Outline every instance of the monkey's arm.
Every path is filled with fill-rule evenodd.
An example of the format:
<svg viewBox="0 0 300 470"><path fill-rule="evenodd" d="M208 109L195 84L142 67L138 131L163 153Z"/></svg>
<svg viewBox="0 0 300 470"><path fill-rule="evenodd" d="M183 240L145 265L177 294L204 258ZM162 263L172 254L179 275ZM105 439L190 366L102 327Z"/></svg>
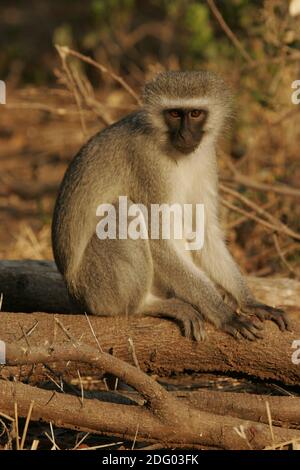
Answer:
<svg viewBox="0 0 300 470"><path fill-rule="evenodd" d="M281 330L288 329L288 322L285 314L282 310L271 307L262 303L255 298L249 288L239 268L228 250L223 238L221 230L215 226L213 234L208 232L207 236L207 240L200 255L201 266L211 279L233 296L241 310L245 313L256 315L262 321L268 319L275 321Z"/></svg>
<svg viewBox="0 0 300 470"><path fill-rule="evenodd" d="M168 240L151 240L150 243L154 266L155 275L158 279L169 291L173 291L176 297L185 301L191 304L202 313L205 318L210 321L219 328L235 336L240 333L249 339L254 339L260 336L258 325L250 321L245 317L239 316L226 304L210 279L192 261L184 257L173 242Z"/></svg>

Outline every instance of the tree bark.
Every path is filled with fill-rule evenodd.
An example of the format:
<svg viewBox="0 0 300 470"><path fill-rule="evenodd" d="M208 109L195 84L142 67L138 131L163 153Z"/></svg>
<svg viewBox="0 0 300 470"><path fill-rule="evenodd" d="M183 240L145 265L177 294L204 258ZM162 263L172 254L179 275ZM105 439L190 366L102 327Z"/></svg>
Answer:
<svg viewBox="0 0 300 470"><path fill-rule="evenodd" d="M207 324L207 339L200 343L184 338L177 324L168 320L144 317L125 317L109 318L89 316L94 335L91 330L85 315L54 315L39 312L31 314L0 312L0 339L8 343L17 342L22 346L33 346L68 341L66 334L54 319L58 317L61 324L71 337L79 341L84 350L85 345L92 346L96 345L95 334L103 350L130 363L134 363L129 337L133 343L137 360L142 370L160 375L169 375L188 371L201 372L212 372L241 374L266 380L278 381L290 385L300 384L300 365L292 362L293 342L300 339L300 320L291 321L293 331L281 332L276 325L269 321L265 322L264 338L255 342L244 340L237 340ZM64 374L66 378L77 373L78 367L82 375L100 375L93 367L77 363L68 364L60 362L53 364L53 369ZM20 367L4 367L1 372L1 377L8 377L12 374L20 378L27 377L31 369L27 366ZM45 378L42 366L36 366L31 377L32 382Z"/></svg>
<svg viewBox="0 0 300 470"><path fill-rule="evenodd" d="M257 422L268 423L268 418L266 404L268 402L270 408L272 423L277 426L284 425L300 427L300 397L296 396L273 396L244 393L230 392L207 390L198 390L194 391L181 391L171 392L179 399L184 401L195 408L215 414L236 417ZM129 399L132 394L128 393Z"/></svg>
<svg viewBox="0 0 300 470"><path fill-rule="evenodd" d="M272 424L278 426L284 426L300 428L300 396L282 396L264 395L241 392L228 392L221 390L197 389L195 390L183 390L169 391L168 393L172 395L188 406L214 414L225 416L230 416L252 421L268 424L269 420L267 410L267 402L270 409ZM96 398L111 403L130 405L143 405L145 401L137 392L120 390L100 391L86 391L87 398ZM80 392L77 387L76 392L79 396Z"/></svg>
<svg viewBox="0 0 300 470"><path fill-rule="evenodd" d="M3 295L2 311L29 312L37 311L67 313L77 313L77 310L70 300L62 278L56 267L55 263L51 261L41 260L2 260L0 263L0 291Z"/></svg>

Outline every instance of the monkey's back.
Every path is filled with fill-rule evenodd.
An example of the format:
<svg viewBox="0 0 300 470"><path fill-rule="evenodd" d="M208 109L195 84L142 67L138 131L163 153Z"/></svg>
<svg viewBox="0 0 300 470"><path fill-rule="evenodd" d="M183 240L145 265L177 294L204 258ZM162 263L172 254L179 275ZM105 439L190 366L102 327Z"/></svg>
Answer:
<svg viewBox="0 0 300 470"><path fill-rule="evenodd" d="M148 132L145 116L142 111L129 115L93 136L89 140L79 151L68 166L59 189L54 209L52 224L52 244L54 257L59 270L64 275L74 273L88 241L95 232L97 223L96 210L100 204L115 203L118 195L128 195L128 186L132 180L131 175L135 173L139 162L136 142L146 137Z"/></svg>

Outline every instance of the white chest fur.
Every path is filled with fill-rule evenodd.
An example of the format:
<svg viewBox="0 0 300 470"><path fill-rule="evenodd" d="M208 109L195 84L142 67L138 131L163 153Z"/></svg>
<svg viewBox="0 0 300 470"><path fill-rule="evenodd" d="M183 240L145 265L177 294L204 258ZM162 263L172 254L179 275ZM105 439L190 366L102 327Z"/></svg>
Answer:
<svg viewBox="0 0 300 470"><path fill-rule="evenodd" d="M214 147L210 144L205 146L201 146L196 151L180 160L176 166L174 166L172 200L173 203L185 204L206 203L216 201L217 193L217 176L216 159Z"/></svg>
<svg viewBox="0 0 300 470"><path fill-rule="evenodd" d="M192 208L193 218L191 222L184 221L184 240L180 243L176 243L178 247L183 248L186 255L191 254L186 248L186 234L200 230L195 224L196 220L196 215L197 205L203 204L204 216L204 224L201 230L204 228L204 238L207 233L209 226L214 223L216 215L217 199L217 171L215 150L213 145L202 145L194 153L185 157L180 160L174 169L172 195L172 202L180 205L189 204Z"/></svg>

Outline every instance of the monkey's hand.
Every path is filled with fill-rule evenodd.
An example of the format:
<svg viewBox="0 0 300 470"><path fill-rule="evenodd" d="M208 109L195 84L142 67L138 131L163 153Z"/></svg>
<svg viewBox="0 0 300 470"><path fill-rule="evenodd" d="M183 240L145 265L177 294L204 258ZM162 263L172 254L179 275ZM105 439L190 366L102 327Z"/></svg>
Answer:
<svg viewBox="0 0 300 470"><path fill-rule="evenodd" d="M240 338L241 336L249 340L253 341L257 339L261 339L263 336L261 332L262 326L250 320L246 316L233 313L230 319L228 319L222 322L221 327L222 330L228 333L236 338Z"/></svg>
<svg viewBox="0 0 300 470"><path fill-rule="evenodd" d="M211 320L218 328L236 338L244 337L245 338L252 341L263 337L261 332L262 328L263 328L259 322L252 321L248 316L244 315L239 315L228 305L223 301L219 303L217 311L212 312L212 309L210 305L209 311L201 310L207 319Z"/></svg>
<svg viewBox="0 0 300 470"><path fill-rule="evenodd" d="M281 331L290 330L290 325L286 313L281 309L275 308L267 305L260 302L255 299L251 299L241 306L241 311L247 314L256 316L260 321L271 320L277 324Z"/></svg>

